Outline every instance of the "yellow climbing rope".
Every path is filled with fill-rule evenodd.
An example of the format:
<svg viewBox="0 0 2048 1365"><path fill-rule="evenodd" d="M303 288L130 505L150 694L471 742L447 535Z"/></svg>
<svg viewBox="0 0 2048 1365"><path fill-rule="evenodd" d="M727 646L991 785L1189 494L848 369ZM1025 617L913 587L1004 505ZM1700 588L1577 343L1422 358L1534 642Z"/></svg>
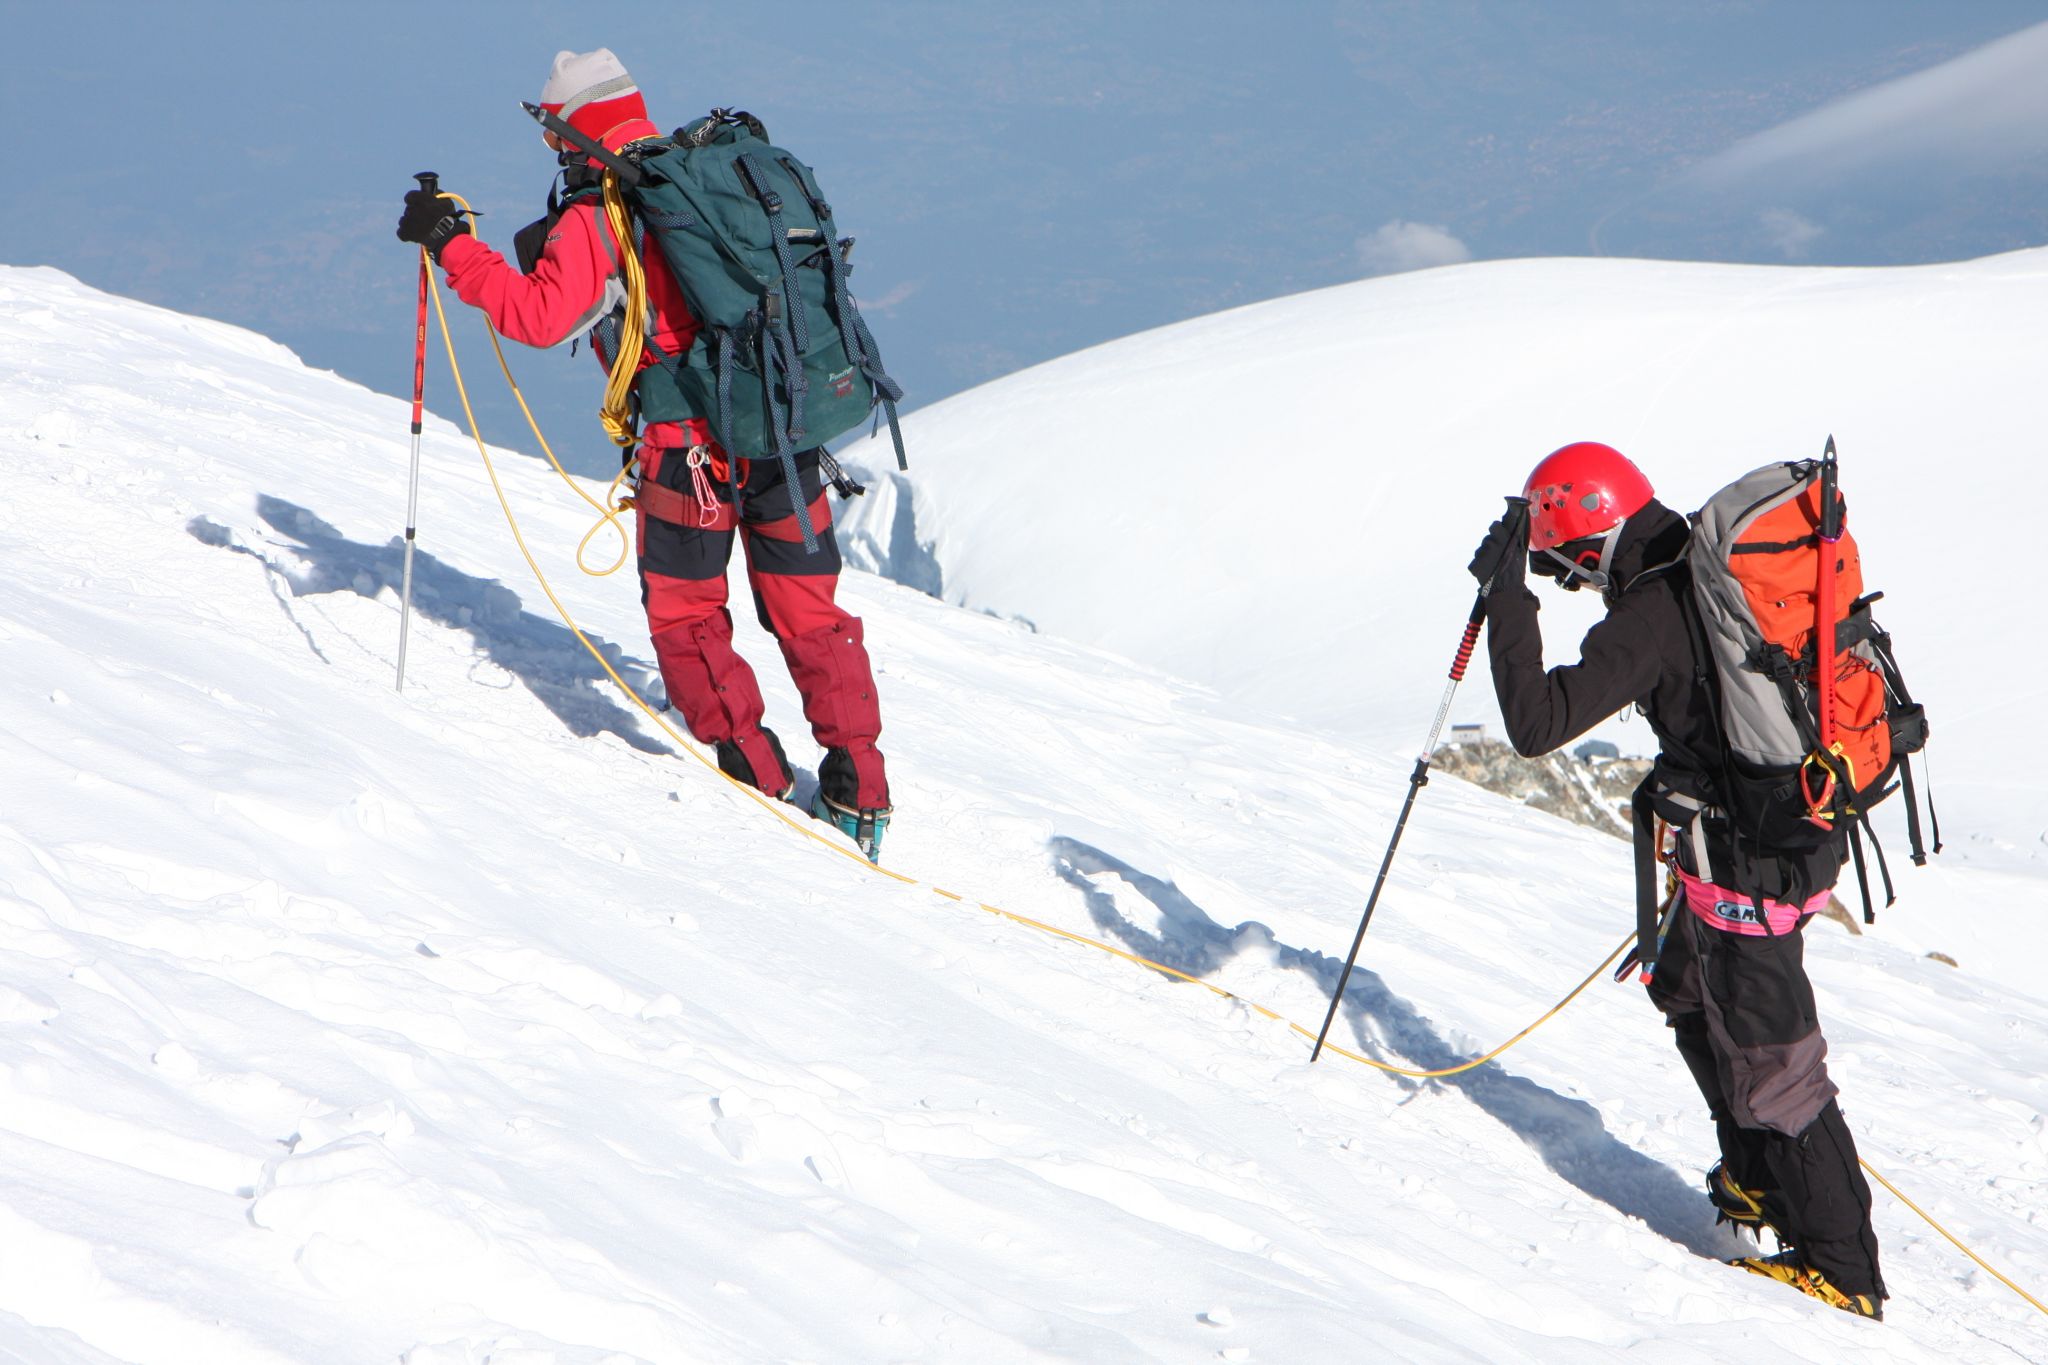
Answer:
<svg viewBox="0 0 2048 1365"><path fill-rule="evenodd" d="M476 424L437 284L434 293L435 312L470 432L515 542L537 582L570 631L617 686L680 749L734 790L756 803L799 834L867 872L880 874L908 886L927 885L919 880L869 862L853 848L821 834L811 825L791 817L787 803L774 799L719 769L628 684L584 633L555 591L528 547ZM1267 1019L1286 1023L1293 1032L1313 1040L1315 1033L1269 1008L1191 974L1083 934L1077 933L931 885L932 892L955 903L970 904L994 916L1122 958L1170 977L1196 984L1220 997L1238 1002ZM1439 1069L1414 1069L1395 1066L1328 1043L1324 1047L1358 1063L1391 1074L1424 1079L1448 1077L1475 1069L1512 1048L1579 996L1634 941L1632 932L1572 991L1538 1019L1494 1049L1463 1064ZM557 471L568 477L543 440L543 447ZM495 329L485 320L494 348L499 348Z"/></svg>
<svg viewBox="0 0 2048 1365"><path fill-rule="evenodd" d="M906 886L922 886L944 900L973 906L1000 919L1103 952L1204 989L1272 1021L1285 1023L1292 1033L1313 1041L1315 1032L1265 1006L1191 974L1086 935L1063 929L871 863L852 847L821 835L810 823L791 816L789 806L722 771L632 688L584 633L555 591L526 543L475 420L436 279L433 294L435 313L468 427L519 552L565 625L627 698L689 756L739 794L751 800L791 830L869 874L880 875ZM1326 1041L1323 1049L1383 1073L1418 1079L1435 1079L1458 1075L1483 1065L1517 1045L1583 993L1635 941L1632 931L1591 973L1544 1014L1503 1043L1480 1056L1454 1066L1436 1069L1413 1069L1390 1065ZM1898 1199L1980 1266L2046 1315L2048 1307L2003 1275L1929 1216L1865 1161L1862 1167ZM593 506L598 506L565 471L544 438L522 395L518 404L556 472ZM506 378L518 394L494 327L484 320ZM615 518L616 504L604 518L625 535ZM629 316L626 335L639 335ZM629 249L621 254L630 261L636 254Z"/></svg>
<svg viewBox="0 0 2048 1365"><path fill-rule="evenodd" d="M1260 1004L1196 976L1098 940L984 903L975 902L978 908L1015 923L1094 948L1208 990L1217 996L1237 1002L1270 1020L1285 1023L1292 1032L1314 1041L1316 1033ZM1381 1062L1325 1041L1324 1049L1384 1073L1422 1079L1450 1077L1475 1069L1507 1051L1564 1009L1634 942L1633 931L1581 983L1542 1016L1502 1044L1483 1055L1454 1066L1437 1069L1409 1069ZM934 886L932 892L953 901L968 903L963 896Z"/></svg>
<svg viewBox="0 0 2048 1365"><path fill-rule="evenodd" d="M497 330L486 322L487 333L502 374L526 422L554 472L575 495L599 513L600 521L594 523L579 543L576 554L577 566L589 576L604 577L624 566L632 552L633 538L617 516L630 507L618 499L618 489L631 471L631 465L623 466L612 482L603 502L594 499L560 462L534 416L504 354ZM591 569L584 561L589 542L608 524L619 538L619 556L604 569ZM451 365L473 435L478 434L459 368L455 368L452 343L448 343ZM466 213L468 230L475 236L474 216L462 196L443 190L440 196L456 202ZM437 280L434 300L438 316L442 307ZM444 343L449 342L444 316L442 323ZM479 450L484 449L478 436Z"/></svg>
<svg viewBox="0 0 2048 1365"><path fill-rule="evenodd" d="M1992 1266L1938 1222L1866 1161L1859 1158L1859 1163L1865 1171L1902 1203L1979 1266L2043 1314L2048 1316L2048 1306Z"/></svg>

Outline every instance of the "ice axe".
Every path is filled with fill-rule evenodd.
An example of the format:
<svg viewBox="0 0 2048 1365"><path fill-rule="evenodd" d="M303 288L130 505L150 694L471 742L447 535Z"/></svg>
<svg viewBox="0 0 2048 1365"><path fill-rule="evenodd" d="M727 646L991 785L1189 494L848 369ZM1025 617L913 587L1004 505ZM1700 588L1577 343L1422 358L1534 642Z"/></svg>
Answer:
<svg viewBox="0 0 2048 1365"><path fill-rule="evenodd" d="M521 108L547 131L590 156L618 176L621 183L628 186L637 186L644 177L639 167L607 149L596 140L541 106L531 102L520 101Z"/></svg>
<svg viewBox="0 0 2048 1365"><path fill-rule="evenodd" d="M1425 744L1411 774L1406 796L1311 1056L1311 1064L1318 1059L1343 995L1419 790L1427 783L1430 763L1457 688L1472 657L1485 615L1487 598L1498 578L1482 586L1476 597L1449 673L1449 678ZM1525 497L1513 496L1506 498L1510 554L1526 554L1529 503Z"/></svg>

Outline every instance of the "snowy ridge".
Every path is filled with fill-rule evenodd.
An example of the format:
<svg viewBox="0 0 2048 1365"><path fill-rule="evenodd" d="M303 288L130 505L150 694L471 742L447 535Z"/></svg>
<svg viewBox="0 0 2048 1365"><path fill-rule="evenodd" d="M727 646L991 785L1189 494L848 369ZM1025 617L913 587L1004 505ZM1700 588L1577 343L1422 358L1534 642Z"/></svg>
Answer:
<svg viewBox="0 0 2048 1365"><path fill-rule="evenodd" d="M1604 983L1503 1060L1444 1084L1319 1063L1284 1025L1183 984L867 873L803 842L652 737L549 615L503 529L473 449L439 422L428 433L408 691L391 693L406 408L298 365L261 338L96 294L49 270L0 270L0 544L10 568L0 609L0 1358L75 1363L399 1361L427 1365L813 1360L1722 1360L1767 1337L1788 1360L2042 1360L2048 1324L1882 1195L1878 1224L1896 1297L1883 1327L1853 1321L1705 1259L1737 1251L1697 1193L1712 1137L1664 1031L1635 991ZM845 591L871 624L900 807L890 862L954 890L1147 955L1314 1025L1404 787L1409 759L1261 719L1199 687L854 573ZM1951 866L1912 875L1911 897L1861 940L1824 930L1809 950L1850 1112L1869 1158L2022 1285L2048 1285L2048 1009L2039 1001L2038 880ZM1445 1066L1508 1037L1592 968L1628 929L1626 848L1444 779L1417 812L1335 1037L1396 1065ZM638 686L651 674L633 589L567 570L588 515L544 470L500 454L508 496L585 628ZM748 640L795 761L815 761L767 640Z"/></svg>
<svg viewBox="0 0 2048 1365"><path fill-rule="evenodd" d="M1957 859L2048 873L2048 810L2029 774L2048 768L2048 732L2017 720L2040 707L2047 648L2008 629L2009 587L2038 577L2031 532L2004 511L2048 504L2037 369L2048 348L2048 248L1908 269L1785 268L1600 259L1494 261L1374 279L1231 310L1116 341L1009 376L915 413L906 422L913 472L896 477L887 439L848 447L883 488L850 510L848 545L858 561L906 584L1206 683L1251 706L1361 736L1395 753L1418 744L1471 596L1464 566L1482 533L1542 454L1573 439L1604 439L1632 455L1673 508L1689 511L1738 474L1774 460L1813 458L1834 433L1869 587L1887 594L1878 612L1932 721L1938 796ZM1552 657L1568 659L1596 607L1547 593L1544 620ZM1484 678L1461 693L1456 719L1498 724ZM1644 724L1603 729L1629 753L1655 749Z"/></svg>

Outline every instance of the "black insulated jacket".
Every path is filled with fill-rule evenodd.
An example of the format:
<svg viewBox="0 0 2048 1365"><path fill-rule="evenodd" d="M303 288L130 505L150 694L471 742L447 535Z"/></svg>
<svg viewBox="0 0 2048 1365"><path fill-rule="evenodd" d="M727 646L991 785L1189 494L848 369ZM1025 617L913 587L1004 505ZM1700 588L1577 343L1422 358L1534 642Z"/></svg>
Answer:
<svg viewBox="0 0 2048 1365"><path fill-rule="evenodd" d="M1676 793L1708 807L1700 823L1708 869L1682 838L1679 860L1690 874L1780 901L1801 901L1835 884L1845 851L1834 846L1787 852L1738 846L1715 803L1723 752L1709 663L1702 658L1691 622L1691 576L1682 558L1690 530L1684 518L1653 499L1624 526L1613 561L1607 614L1582 640L1579 662L1545 670L1537 597L1519 581L1488 596L1487 644L1496 693L1509 742L1524 757L1540 756L1564 746L1631 703L1637 704L1659 740L1660 751L1646 785L1659 813L1676 826L1688 823L1692 808L1668 799Z"/></svg>

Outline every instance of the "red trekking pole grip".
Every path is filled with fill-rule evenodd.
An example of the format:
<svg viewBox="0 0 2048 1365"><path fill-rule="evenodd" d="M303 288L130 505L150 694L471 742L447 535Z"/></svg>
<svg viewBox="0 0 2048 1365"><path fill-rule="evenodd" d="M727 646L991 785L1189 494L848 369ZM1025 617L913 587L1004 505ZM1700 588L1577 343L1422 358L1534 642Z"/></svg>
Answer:
<svg viewBox="0 0 2048 1365"><path fill-rule="evenodd" d="M1480 597L1466 627L1449 673L1450 681L1462 681L1476 646L1484 616L1484 598Z"/></svg>
<svg viewBox="0 0 2048 1365"><path fill-rule="evenodd" d="M429 268L423 247L417 289L412 417L412 434L416 438L420 435L423 413L424 372L430 283ZM438 174L433 172L422 172L413 176L427 195L438 195Z"/></svg>

